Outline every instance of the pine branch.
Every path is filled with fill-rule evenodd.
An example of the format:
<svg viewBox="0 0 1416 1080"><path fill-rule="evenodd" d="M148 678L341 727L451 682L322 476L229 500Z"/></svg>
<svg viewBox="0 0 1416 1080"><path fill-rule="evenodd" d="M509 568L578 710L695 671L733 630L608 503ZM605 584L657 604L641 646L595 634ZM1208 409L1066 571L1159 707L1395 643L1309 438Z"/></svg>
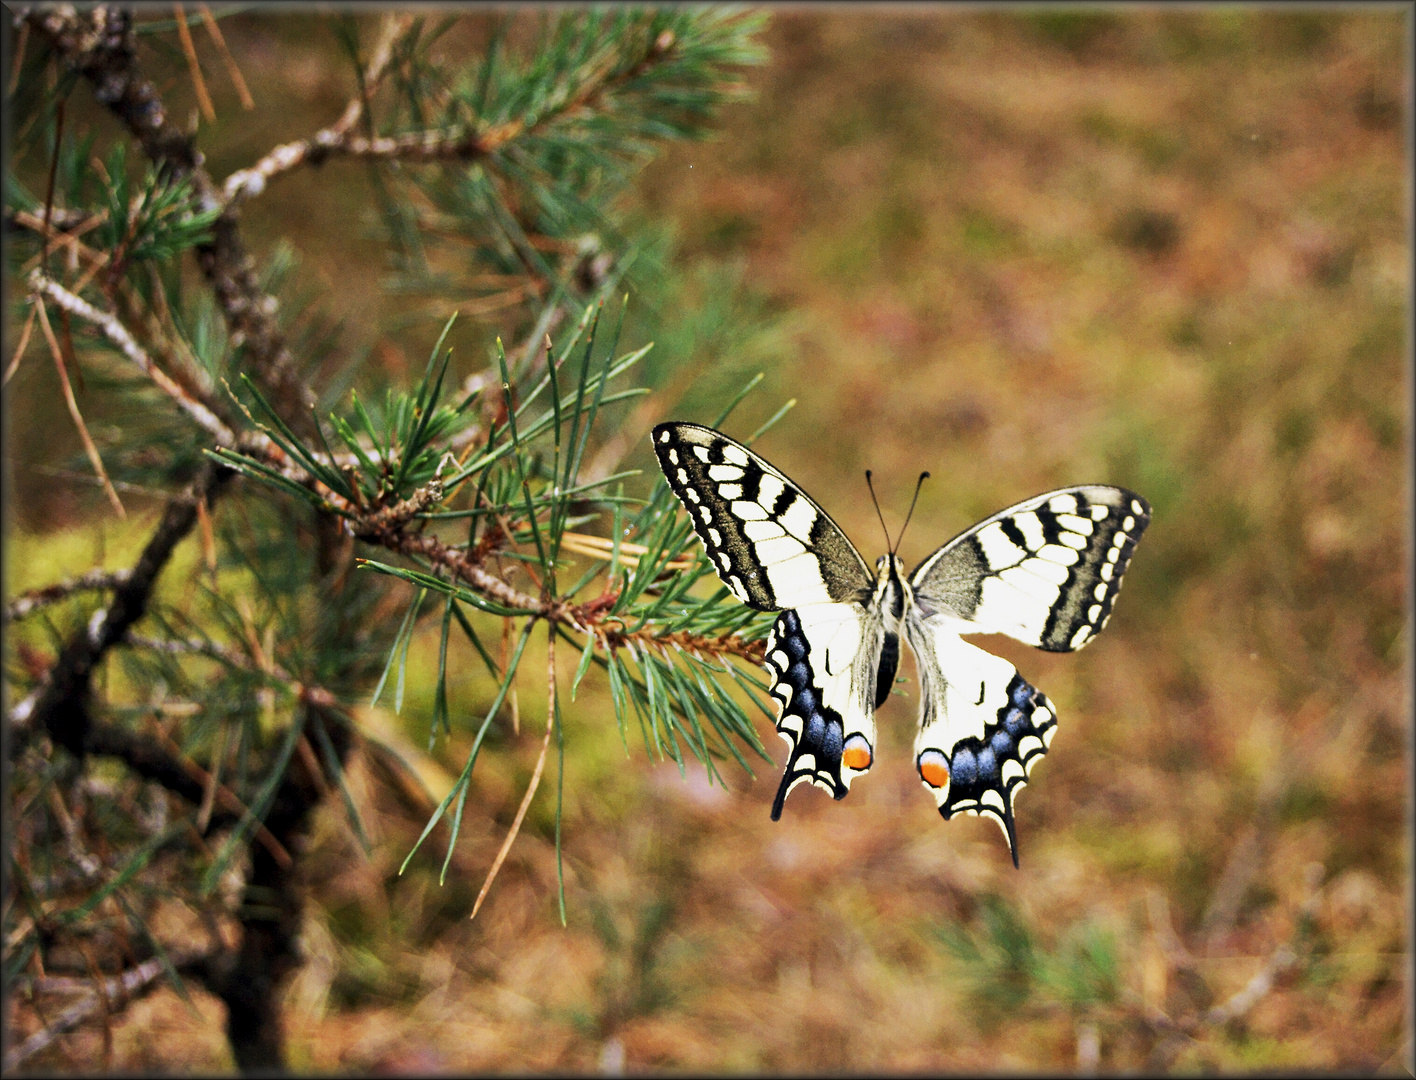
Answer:
<svg viewBox="0 0 1416 1080"><path fill-rule="evenodd" d="M162 519L123 584L116 589L111 606L95 613L87 630L68 642L37 690L10 711L11 724L21 728L32 724L46 730L55 743L82 758L92 728L88 705L89 676L108 650L123 639L131 626L144 615L157 579L175 548L197 523L198 502L215 498L232 474L215 464L207 464L181 494L169 502Z"/></svg>
<svg viewBox="0 0 1416 1080"><path fill-rule="evenodd" d="M305 139L275 147L253 166L233 173L222 183L222 191L228 206L261 194L275 176L307 163L318 164L333 150L345 147L356 124L367 119L370 99L385 75L397 44L413 23L413 17L405 14L387 14L384 19L379 40L371 58L360 79L360 92L351 98L340 118L332 125Z"/></svg>
<svg viewBox="0 0 1416 1080"><path fill-rule="evenodd" d="M311 395L300 379L275 318L278 303L259 286L238 227L238 219L201 165L192 137L171 123L159 94L139 68L132 38L131 12L118 7L100 6L82 11L62 6L28 11L26 21L47 40L67 66L93 85L95 98L121 121L157 168L169 170L174 177L191 179L198 212L221 211L212 224L212 239L198 247L198 261L223 313L233 346L244 348L248 367L271 393L291 427L309 434Z"/></svg>
<svg viewBox="0 0 1416 1080"><path fill-rule="evenodd" d="M218 415L220 408L213 399L198 399L171 377L149 357L118 318L112 314L98 310L81 298L36 270L30 275L29 284L32 293L48 298L64 310L91 323L134 364L180 407L197 425L205 430L219 446L235 446L238 440L227 421Z"/></svg>

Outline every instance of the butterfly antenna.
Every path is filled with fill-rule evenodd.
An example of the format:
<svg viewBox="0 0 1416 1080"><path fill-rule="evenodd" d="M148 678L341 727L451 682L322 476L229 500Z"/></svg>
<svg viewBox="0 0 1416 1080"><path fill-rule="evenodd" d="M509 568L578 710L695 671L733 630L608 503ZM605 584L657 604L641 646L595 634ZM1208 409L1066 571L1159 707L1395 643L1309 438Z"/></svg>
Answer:
<svg viewBox="0 0 1416 1080"><path fill-rule="evenodd" d="M872 476L872 470L866 470L865 475L867 480L867 484L871 494L873 504L875 508L887 541L887 547L893 555L894 549L890 542L890 538L873 487Z"/></svg>
<svg viewBox="0 0 1416 1080"><path fill-rule="evenodd" d="M908 526L909 522L912 517L922 485L924 480L930 477L930 473L926 471L921 473L918 479L916 488L906 520L896 541L897 545L902 538L905 530Z"/></svg>

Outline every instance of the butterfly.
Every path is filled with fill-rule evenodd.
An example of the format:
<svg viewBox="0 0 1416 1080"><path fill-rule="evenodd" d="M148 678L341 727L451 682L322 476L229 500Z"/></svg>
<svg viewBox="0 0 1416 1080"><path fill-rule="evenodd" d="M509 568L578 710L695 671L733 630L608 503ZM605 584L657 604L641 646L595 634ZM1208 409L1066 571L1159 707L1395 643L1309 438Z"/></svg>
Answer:
<svg viewBox="0 0 1416 1080"><path fill-rule="evenodd" d="M877 560L873 571L835 522L795 483L745 446L709 427L673 421L653 428L653 446L669 486L683 504L720 578L740 601L758 610L780 612L767 638L765 661L779 713L776 725L790 752L770 816L779 821L786 796L801 782L817 784L839 801L875 761L875 716L896 681L902 635L916 657L921 708L915 755L916 770L946 820L957 813L989 816L999 823L1018 866L1013 802L1056 733L1057 715L1050 701L1005 660L962 640L962 633L1000 633L1048 651L1071 652L1085 646L1106 624L1136 544L1150 521L1150 507L1140 496L1116 486L1088 485L1058 489L1020 502L967 529L929 555L908 576L893 550Z"/></svg>

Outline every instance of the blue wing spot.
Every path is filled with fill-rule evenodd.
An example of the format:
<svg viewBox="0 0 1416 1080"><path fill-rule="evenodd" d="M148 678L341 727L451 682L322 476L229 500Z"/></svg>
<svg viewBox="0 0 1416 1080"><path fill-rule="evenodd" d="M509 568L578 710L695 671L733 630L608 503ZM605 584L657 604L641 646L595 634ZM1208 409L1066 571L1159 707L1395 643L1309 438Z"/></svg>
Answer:
<svg viewBox="0 0 1416 1080"><path fill-rule="evenodd" d="M806 655L807 650L804 640L798 636L793 636L785 639L782 643L783 648L792 663L802 660Z"/></svg>
<svg viewBox="0 0 1416 1080"><path fill-rule="evenodd" d="M981 781L990 784L998 777L998 763L994 752L991 748L986 746L979 751L977 755L978 776Z"/></svg>
<svg viewBox="0 0 1416 1080"><path fill-rule="evenodd" d="M818 712L819 700L815 688L808 684L794 691L792 702L793 711L808 717Z"/></svg>
<svg viewBox="0 0 1416 1080"><path fill-rule="evenodd" d="M951 784L966 786L974 784L977 776L977 761L973 751L966 747L959 747L955 752L950 767Z"/></svg>

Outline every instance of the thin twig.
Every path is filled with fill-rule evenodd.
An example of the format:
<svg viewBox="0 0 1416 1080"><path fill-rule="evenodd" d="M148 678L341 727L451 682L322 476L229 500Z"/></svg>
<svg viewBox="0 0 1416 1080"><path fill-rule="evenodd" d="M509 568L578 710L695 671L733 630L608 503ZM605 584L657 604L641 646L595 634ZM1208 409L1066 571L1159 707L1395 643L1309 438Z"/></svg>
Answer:
<svg viewBox="0 0 1416 1080"><path fill-rule="evenodd" d="M178 745L165 733L159 730L158 739L165 750L175 758L182 768L204 791L210 785L214 791L214 797L226 811L243 818L251 814L249 807L231 790L217 781L210 773L186 755ZM255 830L255 836L282 868L289 868L294 862L285 846L257 818Z"/></svg>
<svg viewBox="0 0 1416 1080"><path fill-rule="evenodd" d="M197 400L152 360L115 315L101 311L54 281L36 271L31 275L29 283L32 290L50 299L63 309L83 318L94 326L200 426L209 433L218 445L232 447L237 441L235 433L216 413L211 404Z"/></svg>
<svg viewBox="0 0 1416 1080"><path fill-rule="evenodd" d="M35 311L32 306L24 324L20 338L10 363L6 368L1 385L7 385L17 368L23 354L29 343L35 321Z"/></svg>
<svg viewBox="0 0 1416 1080"><path fill-rule="evenodd" d="M126 511L111 483L96 446L89 434L78 407L67 372L62 353L49 322L43 301L35 298L33 305L60 378L62 390L68 410L78 430L86 452L96 473L100 478L111 503L120 518L127 519Z"/></svg>
<svg viewBox="0 0 1416 1080"><path fill-rule="evenodd" d="M555 629L552 625L548 634L548 706L547 728L530 782L507 836L492 865L474 904L470 917L474 920L518 833L541 778L547 756L549 743L554 726L557 685L555 667Z"/></svg>
<svg viewBox="0 0 1416 1080"><path fill-rule="evenodd" d="M391 59L394 45L412 23L414 17L404 14L391 14L385 18L380 39L361 80L363 92L353 95L337 122L305 139L275 147L266 154L253 166L233 173L223 182L222 189L228 205L260 194L272 178L343 145L350 132L366 113L369 98L381 80Z"/></svg>
<svg viewBox="0 0 1416 1080"><path fill-rule="evenodd" d="M667 57L674 47L673 34L664 34L651 43L642 61L616 74L606 69L589 76L575 94L541 112L530 125L518 119L483 130L438 129L381 137L357 136L350 133L363 105L353 100L340 121L308 138L274 148L252 167L232 173L222 185L228 204L260 194L273 177L309 162L317 162L337 154L358 158L426 162L453 161L467 162L488 158L517 139L537 133L559 119L593 107L599 99L615 87L640 77L649 67Z"/></svg>

